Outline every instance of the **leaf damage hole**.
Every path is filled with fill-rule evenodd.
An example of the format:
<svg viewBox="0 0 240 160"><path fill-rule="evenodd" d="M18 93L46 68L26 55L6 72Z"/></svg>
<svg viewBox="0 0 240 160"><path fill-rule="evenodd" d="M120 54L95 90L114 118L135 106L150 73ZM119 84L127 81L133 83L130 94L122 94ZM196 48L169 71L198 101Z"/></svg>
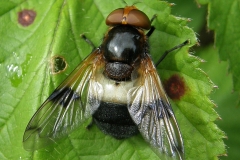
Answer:
<svg viewBox="0 0 240 160"><path fill-rule="evenodd" d="M22 26L26 27L30 25L34 22L36 16L36 12L32 10L29 10L25 9L19 12L18 13L18 21Z"/></svg>
<svg viewBox="0 0 240 160"><path fill-rule="evenodd" d="M164 82L164 87L167 93L167 94L171 99L176 100L180 100L181 97L185 94L186 90L186 88L185 83L183 78L176 74L175 74L173 75L172 75L169 79Z"/></svg>
<svg viewBox="0 0 240 160"><path fill-rule="evenodd" d="M66 70L67 66L67 63L65 59L63 58L65 57L59 56L53 56L51 59L51 67L50 65L51 69L51 73L54 74L58 74Z"/></svg>

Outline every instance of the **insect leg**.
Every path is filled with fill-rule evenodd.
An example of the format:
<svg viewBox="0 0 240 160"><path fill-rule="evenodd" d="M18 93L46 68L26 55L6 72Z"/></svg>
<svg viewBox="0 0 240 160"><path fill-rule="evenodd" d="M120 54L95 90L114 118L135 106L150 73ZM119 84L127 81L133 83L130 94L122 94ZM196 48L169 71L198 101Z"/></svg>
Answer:
<svg viewBox="0 0 240 160"><path fill-rule="evenodd" d="M176 46L171 49L164 52L164 53L160 58L155 65L157 67L160 63L167 55L169 53L184 46L188 44L189 42L189 40L187 40L182 43Z"/></svg>
<svg viewBox="0 0 240 160"><path fill-rule="evenodd" d="M82 38L93 48L94 51L96 48L94 44L93 44L91 40L90 40L83 34L80 35L81 37Z"/></svg>
<svg viewBox="0 0 240 160"><path fill-rule="evenodd" d="M152 25L151 27L147 34L146 33L147 38L148 36L149 38L155 29L154 25L153 27ZM157 15L156 14L151 18L150 22L152 23L154 20L155 18L156 20Z"/></svg>
<svg viewBox="0 0 240 160"><path fill-rule="evenodd" d="M176 46L171 49L164 52L164 53L160 58L155 65L157 67L160 63L167 55L169 53L186 45L189 43L189 40L186 40L186 41ZM146 36L149 37L150 37L153 32L155 29L154 25L153 27L152 25L150 29L147 33ZM156 19L157 15L156 13L155 16L154 14L150 21L151 23Z"/></svg>
<svg viewBox="0 0 240 160"><path fill-rule="evenodd" d="M154 14L150 21L151 23L156 19L157 15L158 14Z"/></svg>
<svg viewBox="0 0 240 160"><path fill-rule="evenodd" d="M155 29L154 25L153 27L152 25L150 29L147 33L146 36L149 38Z"/></svg>
<svg viewBox="0 0 240 160"><path fill-rule="evenodd" d="M86 127L87 130L90 130L94 124L93 118L91 121Z"/></svg>
<svg viewBox="0 0 240 160"><path fill-rule="evenodd" d="M155 29L154 25L153 27L152 25L151 27L147 34L145 35L148 37L150 37ZM158 15L154 14L150 21L151 21L151 25L154 20L155 18L156 20L157 16Z"/></svg>

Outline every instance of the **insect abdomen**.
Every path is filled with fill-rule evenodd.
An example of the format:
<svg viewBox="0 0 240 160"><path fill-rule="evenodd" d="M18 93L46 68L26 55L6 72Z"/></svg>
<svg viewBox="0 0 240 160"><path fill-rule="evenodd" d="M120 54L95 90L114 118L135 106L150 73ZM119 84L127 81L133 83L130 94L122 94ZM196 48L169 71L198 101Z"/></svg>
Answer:
<svg viewBox="0 0 240 160"><path fill-rule="evenodd" d="M132 120L129 113L126 105L124 104L119 104L107 102L101 102L101 103L98 109L93 115L93 119L96 124L100 130L106 134L110 135L117 139L122 139L130 137L139 133L138 128Z"/></svg>

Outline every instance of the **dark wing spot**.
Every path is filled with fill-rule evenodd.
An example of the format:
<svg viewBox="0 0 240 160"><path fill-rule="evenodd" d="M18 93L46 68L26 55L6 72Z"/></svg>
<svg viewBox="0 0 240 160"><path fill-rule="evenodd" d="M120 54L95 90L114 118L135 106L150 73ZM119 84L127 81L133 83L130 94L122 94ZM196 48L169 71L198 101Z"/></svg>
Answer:
<svg viewBox="0 0 240 160"><path fill-rule="evenodd" d="M67 107L69 103L73 100L76 100L80 98L80 96L70 88L64 88L56 90L49 96L48 100L54 102L52 103L57 103L63 106L63 107Z"/></svg>
<svg viewBox="0 0 240 160"><path fill-rule="evenodd" d="M185 83L183 78L176 74L172 75L169 79L164 82L164 87L166 91L168 96L172 99L174 100L178 100L185 94L186 90L186 88Z"/></svg>
<svg viewBox="0 0 240 160"><path fill-rule="evenodd" d="M25 27L28 26L34 22L36 16L36 12L32 10L25 10L27 9L24 10L20 12L18 12L18 20L19 24L20 24Z"/></svg>
<svg viewBox="0 0 240 160"><path fill-rule="evenodd" d="M165 115L163 114L163 110L170 111L168 110L172 110L168 103L167 103L161 99L157 99L153 102L147 103L145 104L147 107L146 106L147 110L155 110L158 115L159 120L160 119L163 119ZM173 116L168 112L165 113L169 116L167 117L169 117ZM145 110L144 112L146 112Z"/></svg>

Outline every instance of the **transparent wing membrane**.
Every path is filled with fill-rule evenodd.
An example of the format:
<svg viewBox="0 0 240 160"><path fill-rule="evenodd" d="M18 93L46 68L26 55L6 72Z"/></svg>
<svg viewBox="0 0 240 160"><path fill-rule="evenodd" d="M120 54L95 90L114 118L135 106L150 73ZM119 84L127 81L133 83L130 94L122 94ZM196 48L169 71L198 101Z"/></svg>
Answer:
<svg viewBox="0 0 240 160"><path fill-rule="evenodd" d="M54 143L57 139L67 135L71 131L81 125L85 120L91 116L92 112L98 108L101 98L101 85L95 82L94 76L95 72L103 66L101 60L102 55L96 50L86 58L68 77L48 98L41 106L34 115L27 126L24 135L23 140L24 148L27 150L35 150L44 147L50 143ZM96 97L98 98L96 101Z"/></svg>
<svg viewBox="0 0 240 160"><path fill-rule="evenodd" d="M183 159L184 154L184 150L183 143L180 131L172 109L165 93L159 77L157 73L153 63L148 55L143 59L139 70L140 78L135 87L129 91L128 96L128 109L132 118L137 125L142 135L154 148L160 152L165 154L175 159Z"/></svg>

